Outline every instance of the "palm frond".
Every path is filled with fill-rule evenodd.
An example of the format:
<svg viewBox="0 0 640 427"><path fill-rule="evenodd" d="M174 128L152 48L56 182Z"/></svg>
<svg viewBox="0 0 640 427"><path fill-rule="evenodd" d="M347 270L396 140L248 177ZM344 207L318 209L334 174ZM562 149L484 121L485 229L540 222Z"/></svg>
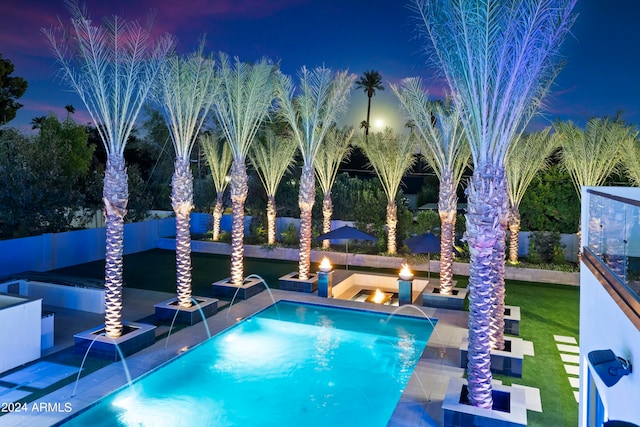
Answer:
<svg viewBox="0 0 640 427"><path fill-rule="evenodd" d="M252 64L243 63L236 57L232 63L227 54L220 53L218 63L219 89L214 97L213 110L225 138L230 145L234 159L244 161L248 153L249 148L268 113L273 106L276 66L264 58Z"/></svg>
<svg viewBox="0 0 640 427"><path fill-rule="evenodd" d="M414 154L415 146L414 138L410 135L398 135L388 128L381 132L371 133L367 138L359 137L357 143L369 160L370 164L374 169L380 180L384 190L389 200L394 200L401 183L402 178L408 169L412 167L415 162L415 158Z"/></svg>
<svg viewBox="0 0 640 427"><path fill-rule="evenodd" d="M626 139L626 145L622 148L626 154L623 158L623 164L627 175L636 186L640 186L640 142L637 137L639 132L635 131L634 132L635 137Z"/></svg>
<svg viewBox="0 0 640 427"><path fill-rule="evenodd" d="M548 127L541 131L526 135L521 135L510 145L507 153L505 165L510 203L514 207L518 207L524 196L528 187L538 172L548 167L552 153L558 148L558 138L557 134L550 134L551 128Z"/></svg>
<svg viewBox="0 0 640 427"><path fill-rule="evenodd" d="M177 158L187 160L190 156L194 143L211 107L218 88L218 81L215 76L214 59L203 55L205 43L201 43L199 50L183 58L175 54L167 58L162 64L151 96L159 106L172 139Z"/></svg>
<svg viewBox="0 0 640 427"><path fill-rule="evenodd" d="M570 175L579 198L582 186L597 186L602 185L608 176L613 173L620 164L623 154L623 148L628 144L628 140L634 140L637 135L633 128L619 121L606 118L591 118L587 123L584 131L571 122L559 122L553 125L559 136L562 163Z"/></svg>
<svg viewBox="0 0 640 427"><path fill-rule="evenodd" d="M210 168L213 182L217 193L224 192L230 181L229 174L233 159L230 147L227 143L218 136L208 133L200 135L200 141L202 145L206 160Z"/></svg>
<svg viewBox="0 0 640 427"><path fill-rule="evenodd" d="M249 158L256 170L266 191L267 195L274 196L282 179L286 172L290 170L298 146L296 141L289 135L280 135L270 128L266 128L259 133L249 153Z"/></svg>
<svg viewBox="0 0 640 427"><path fill-rule="evenodd" d="M327 133L321 147L318 152L314 163L314 167L317 179L322 190L325 194L331 191L337 175L340 164L349 156L353 148L351 142L354 132L353 128L343 129L339 129L335 126L333 126Z"/></svg>
<svg viewBox="0 0 640 427"><path fill-rule="evenodd" d="M299 71L300 86L297 95L291 79L287 76L280 74L278 93L281 114L291 127L293 136L298 143L305 164L312 164L326 133L338 116L346 111L350 91L356 76L345 71L333 73L330 69L323 67L318 67L311 70L304 67Z"/></svg>
<svg viewBox="0 0 640 427"><path fill-rule="evenodd" d="M474 164L502 164L509 143L520 134L539 106L551 83L561 67L561 59L558 54L559 47L574 21L575 17L572 13L576 0L526 0L504 3L489 0L477 1L412 0L412 8L419 20L421 33L429 41L428 54L438 63L452 93L470 143Z"/></svg>
<svg viewBox="0 0 640 427"><path fill-rule="evenodd" d="M155 41L151 39L151 27L143 27L136 22L128 22L117 16L104 21L102 26L94 25L85 10L79 7L77 0L65 2L71 14L71 23L69 27L61 26L42 30L59 64L61 79L77 92L89 113L107 152L121 155L143 104L149 93L164 58L174 47L174 38L168 34Z"/></svg>
<svg viewBox="0 0 640 427"><path fill-rule="evenodd" d="M452 171L454 178L454 185L458 184L465 169L469 165L470 149L458 111L455 105L448 101L444 104L440 102L430 100L420 78L409 78L402 80L400 85L391 85L391 86L408 118L413 122L421 150L425 158L440 178L443 171Z"/></svg>

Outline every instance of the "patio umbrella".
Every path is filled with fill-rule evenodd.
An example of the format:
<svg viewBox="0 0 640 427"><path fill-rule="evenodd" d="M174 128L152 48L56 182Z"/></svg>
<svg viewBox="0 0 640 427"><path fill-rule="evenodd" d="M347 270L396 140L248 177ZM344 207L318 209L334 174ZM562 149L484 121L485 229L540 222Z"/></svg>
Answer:
<svg viewBox="0 0 640 427"><path fill-rule="evenodd" d="M377 238L361 231L355 228L348 226L343 226L338 228L327 233L321 235L316 238L316 240L325 240L329 239L334 240L346 240L346 257L345 266L348 271L348 240L364 240L373 241L377 240Z"/></svg>
<svg viewBox="0 0 640 427"><path fill-rule="evenodd" d="M430 253L440 253L440 239L431 232L427 232L404 240L404 244L407 246L411 253L418 254L428 254L428 277L430 280Z"/></svg>

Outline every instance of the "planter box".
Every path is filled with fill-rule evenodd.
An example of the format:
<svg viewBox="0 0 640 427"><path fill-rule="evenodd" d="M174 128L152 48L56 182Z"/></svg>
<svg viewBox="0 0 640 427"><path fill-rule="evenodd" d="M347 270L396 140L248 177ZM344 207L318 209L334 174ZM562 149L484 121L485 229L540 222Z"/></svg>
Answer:
<svg viewBox="0 0 640 427"><path fill-rule="evenodd" d="M505 350L491 350L491 372L514 377L521 378L522 374L524 353L524 344L522 339L514 337L505 337ZM459 346L460 352L460 368L466 368L468 360L468 338L464 338Z"/></svg>
<svg viewBox="0 0 640 427"><path fill-rule="evenodd" d="M439 288L434 285L427 285L422 295L423 299L422 305L430 307L464 311L464 305L467 294L468 293L467 288L453 288L452 295L444 295L439 293Z"/></svg>
<svg viewBox="0 0 640 427"><path fill-rule="evenodd" d="M519 326L521 318L520 315L520 307L516 306L509 306L505 305L504 322L504 333L512 335L519 336Z"/></svg>
<svg viewBox="0 0 640 427"><path fill-rule="evenodd" d="M101 287L70 285L49 283L31 280L17 280L0 284L0 292L14 293L20 295L38 299L42 299L44 304L65 308L103 314L105 311L105 289Z"/></svg>
<svg viewBox="0 0 640 427"><path fill-rule="evenodd" d="M492 396L494 405L492 409L477 408L468 404L466 398L466 392L467 380L460 378L451 378L442 404L443 412L443 426L448 427L465 427L469 426L488 427L518 427L527 425L527 419L525 393L524 389L494 384L492 386Z"/></svg>
<svg viewBox="0 0 640 427"><path fill-rule="evenodd" d="M217 313L217 305L219 300L214 298L198 297L192 297L198 302L190 307L186 308L179 306L177 297L154 305L155 309L155 320L162 322L176 322L183 324L193 325Z"/></svg>
<svg viewBox="0 0 640 427"><path fill-rule="evenodd" d="M41 350L45 350L54 346L54 323L55 316L53 312L43 312L41 319Z"/></svg>
<svg viewBox="0 0 640 427"><path fill-rule="evenodd" d="M243 300L251 297L261 292L265 289L265 285L262 280L252 277L244 280L243 284L238 286L231 283L231 279L230 277L217 282L212 283L212 295L215 297L226 298L230 299L235 297Z"/></svg>
<svg viewBox="0 0 640 427"><path fill-rule="evenodd" d="M312 293L316 291L318 286L318 276L314 273L310 273L308 279L304 280L298 278L298 272L293 272L279 278L279 286L281 290L295 291L299 292Z"/></svg>
<svg viewBox="0 0 640 427"><path fill-rule="evenodd" d="M85 354L90 347L89 355L105 359L118 360L122 357L126 357L154 344L156 326L146 324L124 321L124 333L119 338L112 338L104 335L104 325L78 333L74 335L75 347L75 352L81 354Z"/></svg>

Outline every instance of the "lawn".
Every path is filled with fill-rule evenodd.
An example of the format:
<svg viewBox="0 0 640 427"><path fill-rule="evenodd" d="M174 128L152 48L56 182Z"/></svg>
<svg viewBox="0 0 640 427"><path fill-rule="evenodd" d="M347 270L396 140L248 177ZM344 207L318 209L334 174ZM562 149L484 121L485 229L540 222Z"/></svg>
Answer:
<svg viewBox="0 0 640 427"><path fill-rule="evenodd" d="M578 339L579 315L579 288L572 286L513 281L506 281L506 304L519 306L521 310L520 337L534 343L535 357L525 356L522 379L496 375L493 377L510 386L510 382L540 388L543 413L528 411L528 422L530 426L574 426L578 424L578 408L553 336L558 335L571 336ZM124 267L124 286L175 293L175 252L158 249L125 256ZM229 256L192 253L193 286L195 295L209 296L211 283L229 277ZM269 286L278 288L278 277L298 269L296 263L284 261L247 258L245 262L245 275L256 273L262 276ZM53 271L59 273L100 279L104 277L104 260ZM465 286L468 281L467 277L456 277L459 286ZM379 270L388 273L395 273L390 270Z"/></svg>

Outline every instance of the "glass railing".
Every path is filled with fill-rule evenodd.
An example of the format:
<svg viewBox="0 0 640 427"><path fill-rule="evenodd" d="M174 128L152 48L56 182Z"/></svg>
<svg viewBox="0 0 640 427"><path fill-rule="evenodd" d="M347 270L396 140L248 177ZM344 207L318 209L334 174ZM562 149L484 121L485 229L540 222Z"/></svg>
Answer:
<svg viewBox="0 0 640 427"><path fill-rule="evenodd" d="M588 222L584 228L586 240L585 245L616 278L626 287L636 300L640 301L640 201L594 189L587 189Z"/></svg>

